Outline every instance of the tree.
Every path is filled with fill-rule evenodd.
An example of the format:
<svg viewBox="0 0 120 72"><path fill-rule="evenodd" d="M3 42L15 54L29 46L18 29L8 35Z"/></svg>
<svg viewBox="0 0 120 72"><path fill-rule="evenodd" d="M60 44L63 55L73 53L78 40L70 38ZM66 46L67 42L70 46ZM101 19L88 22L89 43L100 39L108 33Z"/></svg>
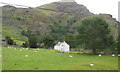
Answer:
<svg viewBox="0 0 120 72"><path fill-rule="evenodd" d="M47 48L53 47L54 45L54 41L53 37L49 35L46 35L42 37L41 40L43 44L44 42L44 47Z"/></svg>
<svg viewBox="0 0 120 72"><path fill-rule="evenodd" d="M118 41L116 44L117 50L117 54L120 54L120 43Z"/></svg>
<svg viewBox="0 0 120 72"><path fill-rule="evenodd" d="M6 36L5 38L6 38L8 44L11 45L15 44L15 43L11 38L10 36Z"/></svg>
<svg viewBox="0 0 120 72"><path fill-rule="evenodd" d="M76 46L76 39L75 35L69 34L65 36L65 41L69 44L71 48L75 48Z"/></svg>
<svg viewBox="0 0 120 72"><path fill-rule="evenodd" d="M21 33L21 35L26 36L28 38L28 42L22 44L24 45L21 46L25 47L29 47L28 46L32 48L37 48L38 46L38 38L39 34L38 31L33 32L35 31L25 30L27 31L23 30Z"/></svg>
<svg viewBox="0 0 120 72"><path fill-rule="evenodd" d="M38 42L37 37L38 36L32 35L28 38L29 46L32 48L37 48L38 47L37 42Z"/></svg>
<svg viewBox="0 0 120 72"><path fill-rule="evenodd" d="M112 40L109 40L113 38L112 37L110 34L110 30L106 21L98 17L95 17L91 18L87 18L81 21L83 22L78 26L77 30L78 32L79 33L77 38L78 38L79 43L85 47L83 48L92 49L94 55L95 53L96 55L97 50L101 50L106 48L109 47Z"/></svg>

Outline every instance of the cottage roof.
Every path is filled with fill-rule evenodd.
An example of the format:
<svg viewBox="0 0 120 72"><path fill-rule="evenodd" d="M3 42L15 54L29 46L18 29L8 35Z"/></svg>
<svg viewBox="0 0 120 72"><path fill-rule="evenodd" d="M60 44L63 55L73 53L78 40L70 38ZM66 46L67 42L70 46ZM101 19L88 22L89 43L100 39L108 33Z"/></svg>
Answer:
<svg viewBox="0 0 120 72"><path fill-rule="evenodd" d="M60 41L59 43L54 46L60 46L62 43Z"/></svg>
<svg viewBox="0 0 120 72"><path fill-rule="evenodd" d="M59 43L54 46L59 46L64 43L67 43L65 41L63 42L57 42Z"/></svg>

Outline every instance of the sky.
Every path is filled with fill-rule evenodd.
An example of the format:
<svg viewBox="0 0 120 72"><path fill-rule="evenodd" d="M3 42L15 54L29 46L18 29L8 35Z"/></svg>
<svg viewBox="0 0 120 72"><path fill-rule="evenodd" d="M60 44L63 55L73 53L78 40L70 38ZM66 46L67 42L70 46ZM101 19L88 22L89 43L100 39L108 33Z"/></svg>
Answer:
<svg viewBox="0 0 120 72"><path fill-rule="evenodd" d="M95 14L103 13L108 14L110 14L114 17L112 18L116 18L118 21L118 3L120 0L75 0L78 4L82 4L87 7L88 10L89 8L89 11ZM46 4L58 1L61 1L59 0L0 0L0 2L2 2L12 4L16 4L28 6L33 7L35 7ZM0 4L0 6L4 5L5 4Z"/></svg>

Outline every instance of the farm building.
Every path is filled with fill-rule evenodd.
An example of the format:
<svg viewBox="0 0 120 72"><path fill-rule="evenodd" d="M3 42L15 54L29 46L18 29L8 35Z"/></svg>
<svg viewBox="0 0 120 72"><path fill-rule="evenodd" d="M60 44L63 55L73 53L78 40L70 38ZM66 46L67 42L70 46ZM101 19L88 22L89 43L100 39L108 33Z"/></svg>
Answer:
<svg viewBox="0 0 120 72"><path fill-rule="evenodd" d="M64 51L70 51L70 47L65 41L63 42L57 42L59 43L55 45L54 48L55 50Z"/></svg>

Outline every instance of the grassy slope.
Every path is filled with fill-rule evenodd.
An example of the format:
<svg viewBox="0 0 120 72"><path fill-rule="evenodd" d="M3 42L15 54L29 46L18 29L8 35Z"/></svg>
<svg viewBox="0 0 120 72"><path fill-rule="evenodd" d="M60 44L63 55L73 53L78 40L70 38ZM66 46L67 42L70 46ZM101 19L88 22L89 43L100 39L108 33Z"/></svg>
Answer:
<svg viewBox="0 0 120 72"><path fill-rule="evenodd" d="M40 29L41 26L41 28L40 32L45 31L45 32L49 32L49 31L48 27L50 23L51 25L51 22L49 18L45 15L42 13L37 11L37 9L31 9L33 10L29 9L28 10L26 9L22 9L22 10L18 8L19 9L13 9L13 11L11 11L11 8L7 8L7 9L5 8L3 12L4 12L3 15L3 20L4 18L3 23L2 31L3 35L2 33L3 38L7 35L12 37L12 39L17 40L23 41L27 41L27 38L21 35L21 31L29 29L33 30L38 29ZM46 31L46 27L48 30L48 31ZM11 12L12 13L7 13L7 12ZM26 12L27 10L28 12L28 13ZM20 20L17 19L19 18ZM40 25L43 24L45 25Z"/></svg>
<svg viewBox="0 0 120 72"><path fill-rule="evenodd" d="M118 57L107 56L105 55L100 57L97 55L78 54L74 54L60 53L54 53L53 50L50 50L40 49L41 50L37 53L35 53L33 49L26 51L25 50L21 51L20 52L20 48L17 48L17 50L12 49L4 47L3 48L3 70L117 70L118 68ZM94 63L95 65L95 66L91 68L88 66L90 63ZM73 57L74 58L69 58L69 55L72 55ZM25 55L28 54L28 58L25 58Z"/></svg>

